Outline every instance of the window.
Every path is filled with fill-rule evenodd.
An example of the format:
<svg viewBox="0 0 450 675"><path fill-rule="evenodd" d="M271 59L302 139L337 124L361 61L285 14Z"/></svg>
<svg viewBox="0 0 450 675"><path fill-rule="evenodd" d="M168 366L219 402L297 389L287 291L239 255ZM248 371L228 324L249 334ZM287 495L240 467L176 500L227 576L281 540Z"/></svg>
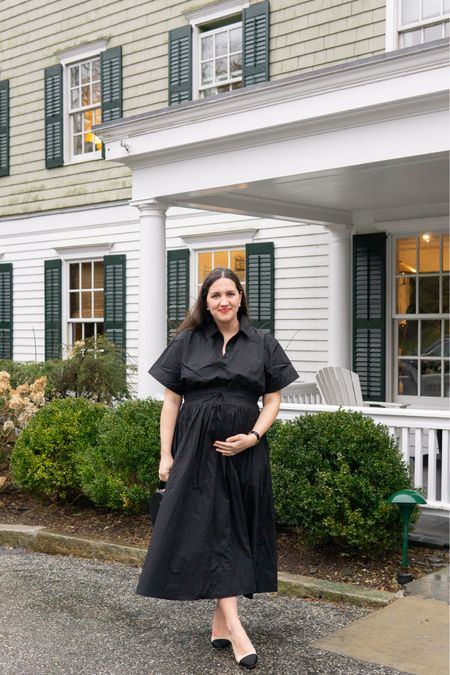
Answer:
<svg viewBox="0 0 450 675"><path fill-rule="evenodd" d="M449 235L426 234L396 239L396 281L394 327L396 343L396 363L397 395L402 396L427 397L450 397L449 376L450 354L449 289Z"/></svg>
<svg viewBox="0 0 450 675"><path fill-rule="evenodd" d="M250 5L248 0L224 0L192 11L187 18L190 23L169 31L168 42L168 95L169 105L181 104L194 98L203 98L247 86L269 81L269 39L270 21L269 2L266 0Z"/></svg>
<svg viewBox="0 0 450 675"><path fill-rule="evenodd" d="M200 28L199 37L199 96L204 97L242 87L242 22L240 16L237 20L230 20L229 24L220 26L215 28L209 25Z"/></svg>
<svg viewBox="0 0 450 675"><path fill-rule="evenodd" d="M407 47L443 38L449 35L450 5L450 0L399 0L398 45L400 48Z"/></svg>
<svg viewBox="0 0 450 675"><path fill-rule="evenodd" d="M235 272L245 291L246 267L246 253L245 249L222 249L218 250L202 251L197 253L197 289L199 290L205 278L210 271L217 267L225 267L230 269Z"/></svg>
<svg viewBox="0 0 450 675"><path fill-rule="evenodd" d="M69 262L69 315L68 319L69 327L69 344L94 336L104 333L104 260L94 260L90 261Z"/></svg>
<svg viewBox="0 0 450 675"><path fill-rule="evenodd" d="M67 65L68 104L69 126L69 155L71 160L85 159L93 156L100 157L102 145L100 139L96 137L92 131L93 125L100 124L102 120L101 109L101 79L100 56Z"/></svg>

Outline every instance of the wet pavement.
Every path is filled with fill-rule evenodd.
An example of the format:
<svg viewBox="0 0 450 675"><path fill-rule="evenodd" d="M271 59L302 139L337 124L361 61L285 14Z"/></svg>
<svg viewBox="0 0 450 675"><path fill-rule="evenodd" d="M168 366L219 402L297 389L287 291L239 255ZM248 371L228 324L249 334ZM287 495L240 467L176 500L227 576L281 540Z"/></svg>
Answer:
<svg viewBox="0 0 450 675"><path fill-rule="evenodd" d="M70 557L31 553L18 549L0 548L0 674L5 675L225 675L245 672L234 663L230 649L217 653L209 644L209 628L214 601L174 602L143 598L134 594L140 570L121 565ZM313 646L313 642L369 614L368 610L345 605L260 594L253 601L241 600L241 617L258 651L260 660L255 672L266 675L395 675L401 671L321 650Z"/></svg>

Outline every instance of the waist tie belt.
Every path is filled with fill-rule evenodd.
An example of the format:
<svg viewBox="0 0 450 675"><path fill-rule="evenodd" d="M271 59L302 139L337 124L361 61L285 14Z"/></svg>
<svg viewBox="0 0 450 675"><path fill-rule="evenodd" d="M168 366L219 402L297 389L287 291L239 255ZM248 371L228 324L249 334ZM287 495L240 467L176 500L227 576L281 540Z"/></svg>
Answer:
<svg viewBox="0 0 450 675"><path fill-rule="evenodd" d="M250 403L257 403L259 396L255 394L241 391L237 392L227 389L206 389L197 391L187 392L184 395L184 402L199 401L209 401L214 403L218 400L225 404L228 400L237 399L239 402L246 401Z"/></svg>

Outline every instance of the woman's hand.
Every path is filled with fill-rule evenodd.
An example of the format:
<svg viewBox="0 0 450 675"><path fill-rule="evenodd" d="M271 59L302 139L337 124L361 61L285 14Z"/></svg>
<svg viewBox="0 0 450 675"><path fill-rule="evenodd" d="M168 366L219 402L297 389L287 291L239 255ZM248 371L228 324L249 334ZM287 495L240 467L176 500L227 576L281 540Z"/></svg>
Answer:
<svg viewBox="0 0 450 675"><path fill-rule="evenodd" d="M214 446L218 452L225 456L233 456L255 445L258 441L255 434L238 434L228 438L224 441L215 441Z"/></svg>
<svg viewBox="0 0 450 675"><path fill-rule="evenodd" d="M164 457L160 459L159 470L159 479L164 482L167 482L169 475L171 469L174 461L172 457Z"/></svg>

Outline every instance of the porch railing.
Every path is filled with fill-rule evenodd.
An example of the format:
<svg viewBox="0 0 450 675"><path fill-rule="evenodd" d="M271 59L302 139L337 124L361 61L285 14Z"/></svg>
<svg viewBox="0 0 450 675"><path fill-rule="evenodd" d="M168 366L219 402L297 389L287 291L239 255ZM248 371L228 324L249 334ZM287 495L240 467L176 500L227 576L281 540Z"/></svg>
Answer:
<svg viewBox="0 0 450 675"><path fill-rule="evenodd" d="M396 440L405 462L410 468L412 478L415 488L423 488L427 503L423 508L428 511L448 512L450 516L450 472L449 451L450 419L447 411L440 411L408 408L348 407L344 405L343 409L357 411L372 418L375 422L383 424ZM280 410L281 419L289 420L306 413L314 414L319 412L339 410L339 406L325 405L317 403L297 403L287 402L284 395Z"/></svg>

